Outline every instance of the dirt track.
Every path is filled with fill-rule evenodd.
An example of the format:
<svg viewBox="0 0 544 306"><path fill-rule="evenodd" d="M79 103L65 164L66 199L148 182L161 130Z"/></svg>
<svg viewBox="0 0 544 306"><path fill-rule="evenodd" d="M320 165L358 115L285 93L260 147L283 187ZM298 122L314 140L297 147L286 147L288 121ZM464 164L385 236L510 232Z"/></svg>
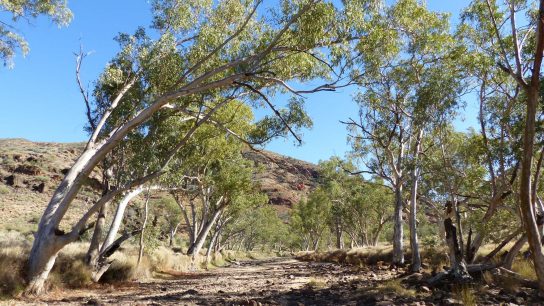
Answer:
<svg viewBox="0 0 544 306"><path fill-rule="evenodd" d="M409 294L398 292L384 290L384 285L401 282L388 280L401 277L406 281L417 275L403 276L403 270L377 266L351 267L327 263L302 262L289 258L275 258L273 259L246 261L232 264L227 267L192 273L156 275L154 279L146 282L132 282L114 285L100 285L90 288L52 292L38 300L10 301L9 305L29 304L56 305L297 305L463 305L460 301L455 299L451 289L425 288L421 284L403 285L409 287ZM540 298L530 298L525 289L516 294L508 294L497 288L489 288L476 294L477 305L542 305Z"/></svg>
<svg viewBox="0 0 544 306"><path fill-rule="evenodd" d="M326 263L313 263L301 262L293 259L275 258L273 259L248 261L232 264L228 267L193 273L186 273L178 276L162 275L152 281L126 284L115 286L102 286L91 289L77 290L52 293L38 301L25 301L33 303L44 303L50 305L79 305L84 304L93 305L244 305L272 304L277 305L298 305L327 304L334 305L343 304L347 302L340 292L324 289L333 284L346 283L359 277L349 269ZM324 288L315 288L315 284Z"/></svg>

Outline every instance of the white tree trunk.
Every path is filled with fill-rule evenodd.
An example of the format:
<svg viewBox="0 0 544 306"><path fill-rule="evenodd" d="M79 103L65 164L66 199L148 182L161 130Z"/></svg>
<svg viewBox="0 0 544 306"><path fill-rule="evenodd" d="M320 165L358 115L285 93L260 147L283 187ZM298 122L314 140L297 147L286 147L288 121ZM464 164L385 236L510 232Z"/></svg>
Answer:
<svg viewBox="0 0 544 306"><path fill-rule="evenodd" d="M402 211L403 210L402 191L402 184L398 183L395 187L395 198L394 221L393 249L393 258L392 263L395 265L404 265L404 251L403 253L404 241Z"/></svg>
<svg viewBox="0 0 544 306"><path fill-rule="evenodd" d="M189 248L187 255L192 255L193 257L197 257L204 244L207 237L212 227L218 219L221 213L223 208L221 208L214 213L212 218L207 222L203 228L199 233L194 244Z"/></svg>
<svg viewBox="0 0 544 306"><path fill-rule="evenodd" d="M137 262L137 266L139 267L141 260L143 256L144 248L144 237L145 231L144 233L147 224L148 218L148 205L150 197L149 193L149 189L148 192L144 205L144 215L143 222L140 234L139 246L139 250Z"/></svg>
<svg viewBox="0 0 544 306"><path fill-rule="evenodd" d="M116 212L113 219L106 238L100 250L102 252L114 241L117 235L123 219L126 208L132 199L139 195L144 190L144 186L140 186L135 189L127 193L119 203L117 207Z"/></svg>
<svg viewBox="0 0 544 306"><path fill-rule="evenodd" d="M423 129L418 134L416 140L416 145L414 149L414 167L412 171L412 183L410 203L410 213L409 217L410 235L410 244L412 252L412 261L411 272L418 272L421 268L421 258L419 249L419 245L417 233L417 194L420 168L419 167L419 155L421 144L421 139L423 135Z"/></svg>

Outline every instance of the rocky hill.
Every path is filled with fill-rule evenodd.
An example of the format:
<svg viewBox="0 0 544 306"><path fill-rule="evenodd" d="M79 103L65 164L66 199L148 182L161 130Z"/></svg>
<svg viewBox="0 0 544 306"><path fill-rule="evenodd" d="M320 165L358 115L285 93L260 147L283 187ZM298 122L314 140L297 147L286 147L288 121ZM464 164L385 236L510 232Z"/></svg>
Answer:
<svg viewBox="0 0 544 306"><path fill-rule="evenodd" d="M83 148L84 143L47 143L33 142L22 139L0 139L0 228L18 230L26 233L34 228L38 221L54 190ZM294 204L316 187L318 174L315 165L267 151L249 151L244 154L246 158L253 160L262 170L255 174L256 178L264 192L268 195L271 204L275 205L280 213L284 213ZM100 179L97 175L91 175L68 213L66 222L71 224L79 214L95 200Z"/></svg>

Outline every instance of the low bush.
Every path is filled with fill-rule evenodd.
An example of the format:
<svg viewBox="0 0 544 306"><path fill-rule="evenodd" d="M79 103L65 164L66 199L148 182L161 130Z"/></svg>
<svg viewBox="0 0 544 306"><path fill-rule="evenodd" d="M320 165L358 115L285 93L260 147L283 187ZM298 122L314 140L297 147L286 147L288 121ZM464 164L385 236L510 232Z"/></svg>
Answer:
<svg viewBox="0 0 544 306"><path fill-rule="evenodd" d="M512 267L512 271L513 271L519 274L525 278L531 280L537 280L537 278L533 263L529 260L523 259L518 259L513 262Z"/></svg>
<svg viewBox="0 0 544 306"><path fill-rule="evenodd" d="M2 185L0 185L0 194L6 194L10 193L10 189L6 186Z"/></svg>
<svg viewBox="0 0 544 306"><path fill-rule="evenodd" d="M475 294L474 290L471 286L465 285L454 286L453 291L454 297L464 305L467 306L473 306L477 305L476 297Z"/></svg>
<svg viewBox="0 0 544 306"><path fill-rule="evenodd" d="M25 283L23 275L25 259L27 253L27 249L13 248L4 248L0 249L0 298L4 299L13 297L18 295L24 288Z"/></svg>

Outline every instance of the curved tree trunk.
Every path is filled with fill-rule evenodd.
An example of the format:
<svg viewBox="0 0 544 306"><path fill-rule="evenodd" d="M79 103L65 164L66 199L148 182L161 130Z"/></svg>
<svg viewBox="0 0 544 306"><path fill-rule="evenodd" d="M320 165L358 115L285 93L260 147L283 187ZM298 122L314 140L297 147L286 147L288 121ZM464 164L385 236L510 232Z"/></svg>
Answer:
<svg viewBox="0 0 544 306"><path fill-rule="evenodd" d="M117 207L116 212L113 219L106 238L101 248L101 251L104 251L114 240L119 231L122 222L126 208L132 199L139 195L144 190L143 186L139 186L139 187L127 193L119 203Z"/></svg>
<svg viewBox="0 0 544 306"><path fill-rule="evenodd" d="M540 74L544 48L544 0L541 0L539 6L539 15L537 20L536 43L536 48L532 74L529 86L525 87L527 92L527 103L524 134L523 137L523 146L521 166L520 187L519 191L520 199L521 214L533 260L534 266L538 281L540 293L544 295L544 256L541 245L541 235L538 229L534 211L534 199L532 199L532 190L531 185L535 135L537 110L540 96Z"/></svg>

